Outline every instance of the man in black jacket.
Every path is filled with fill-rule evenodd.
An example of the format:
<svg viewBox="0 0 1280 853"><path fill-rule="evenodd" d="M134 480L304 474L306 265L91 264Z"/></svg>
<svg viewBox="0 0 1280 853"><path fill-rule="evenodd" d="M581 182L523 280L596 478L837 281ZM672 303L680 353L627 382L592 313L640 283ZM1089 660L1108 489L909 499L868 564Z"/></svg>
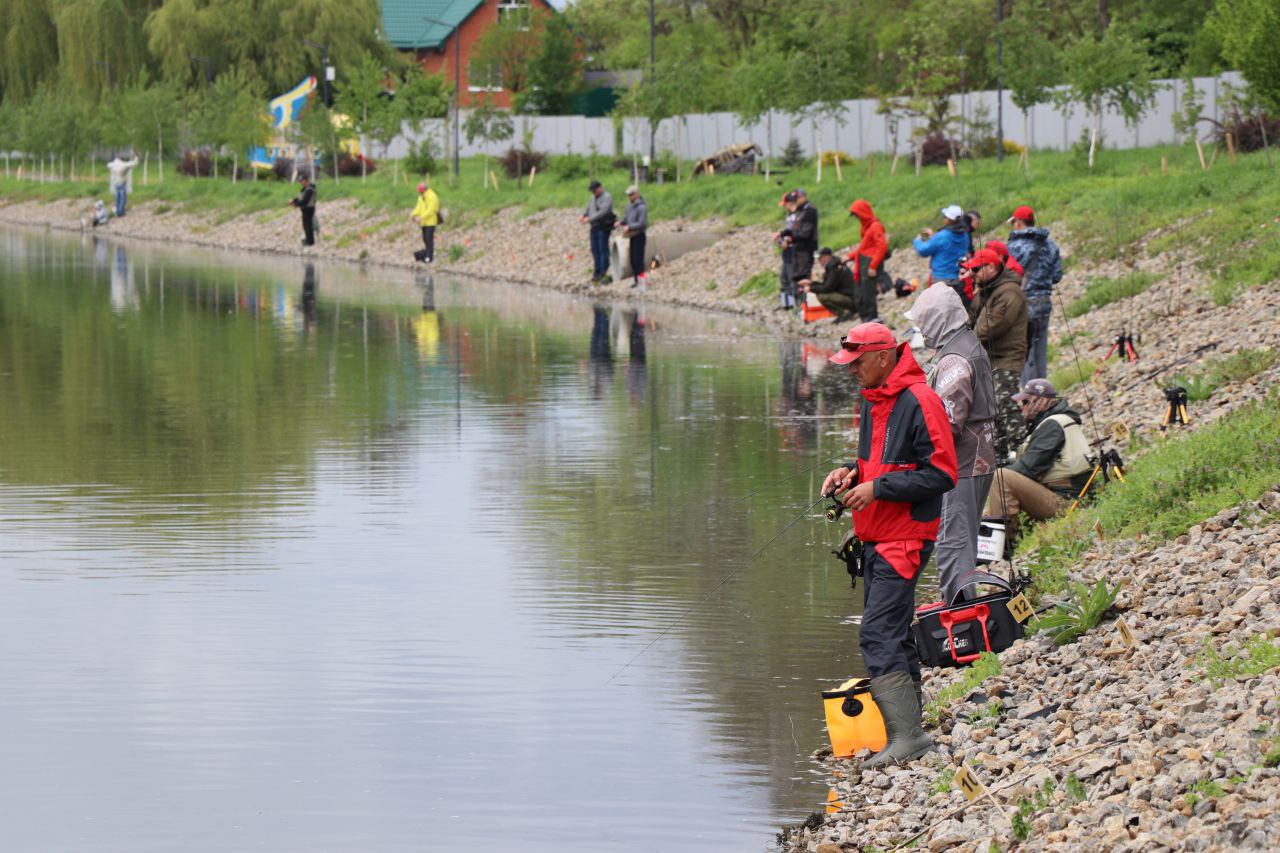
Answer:
<svg viewBox="0 0 1280 853"><path fill-rule="evenodd" d="M1092 467L1087 455L1089 445L1083 429L1081 416L1064 399L1060 399L1053 385L1047 379L1034 379L1024 385L1019 393L1013 396L1029 426L1029 436L1014 461L1008 466L997 471L986 509L986 515L1005 518L1008 538L1013 539L1020 510L1036 521L1051 518L1064 512L1088 482Z"/></svg>
<svg viewBox="0 0 1280 853"><path fill-rule="evenodd" d="M811 277L814 261L814 255L818 247L818 210L809 202L805 189L797 188L787 194L788 207L793 213L791 224L779 234L785 246L792 248L792 265L790 277L792 284Z"/></svg>
<svg viewBox="0 0 1280 853"><path fill-rule="evenodd" d="M796 282L802 299L806 290L812 292L823 306L837 315L836 322L848 321L859 308L852 271L835 256L831 248L823 247L818 254L818 264L824 271L822 281L812 281L806 277ZM865 310L861 311L864 320L868 321L874 319L874 315L866 317Z"/></svg>
<svg viewBox="0 0 1280 853"><path fill-rule="evenodd" d="M304 235L303 246L311 246L315 244L314 231L315 201L316 193L315 186L304 173L298 179L301 184L301 189L298 196L291 200L290 204L301 210L302 224Z"/></svg>

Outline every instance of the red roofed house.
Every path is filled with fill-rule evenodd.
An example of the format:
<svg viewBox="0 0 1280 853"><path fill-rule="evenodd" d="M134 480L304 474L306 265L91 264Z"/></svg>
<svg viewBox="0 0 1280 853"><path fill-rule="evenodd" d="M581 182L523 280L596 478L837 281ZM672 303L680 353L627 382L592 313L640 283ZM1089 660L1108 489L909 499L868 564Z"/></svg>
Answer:
<svg viewBox="0 0 1280 853"><path fill-rule="evenodd" d="M511 93L502 89L497 69L480 67L471 62L471 51L477 40L504 16L517 15L529 20L534 9L555 11L545 0L414 0L382 0L382 19L385 36L391 44L401 50L414 52L426 72L442 74L451 83L455 81L455 58L460 51L461 79L461 106L465 107L473 103L479 95L487 93L492 103L505 108L511 108Z"/></svg>

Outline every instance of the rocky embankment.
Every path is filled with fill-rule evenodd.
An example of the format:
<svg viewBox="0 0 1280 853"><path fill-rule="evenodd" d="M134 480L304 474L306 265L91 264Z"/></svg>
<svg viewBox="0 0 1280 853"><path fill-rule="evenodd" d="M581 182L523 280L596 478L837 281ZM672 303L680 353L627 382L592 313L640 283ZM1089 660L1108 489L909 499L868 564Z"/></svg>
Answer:
<svg viewBox="0 0 1280 853"><path fill-rule="evenodd" d="M1159 850L1269 850L1280 844L1280 668L1246 676L1229 674L1233 653L1251 637L1280 637L1280 488L1255 501L1220 513L1172 542L1153 548L1131 542L1099 543L1077 564L1076 580L1105 578L1123 585L1115 606L1138 642L1133 649L1123 643L1114 614L1074 644L1058 647L1044 634L1024 639L999 655L1002 671L943 711L934 752L903 767L858 773L858 759L829 761L841 810L790 834L787 850L826 853L907 846L964 852L997 849L1146 851ZM951 776L964 764L995 796L969 805ZM961 680L965 671L932 669L924 678L927 697Z"/></svg>

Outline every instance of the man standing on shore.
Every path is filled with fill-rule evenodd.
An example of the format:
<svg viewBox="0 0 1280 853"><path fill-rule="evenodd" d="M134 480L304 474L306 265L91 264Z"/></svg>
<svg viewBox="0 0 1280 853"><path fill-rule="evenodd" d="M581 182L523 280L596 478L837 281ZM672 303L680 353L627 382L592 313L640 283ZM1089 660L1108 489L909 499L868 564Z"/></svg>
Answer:
<svg viewBox="0 0 1280 853"><path fill-rule="evenodd" d="M417 185L419 196L411 217L415 221L420 225L425 249L415 252L415 259L422 262L433 263L434 257L434 233L439 221L440 202L438 196L425 180Z"/></svg>
<svg viewBox="0 0 1280 853"><path fill-rule="evenodd" d="M646 279L645 255L647 239L648 212L646 203L635 185L630 185L626 191L628 202L622 222L623 236L629 239L629 261L632 274L632 288L643 285Z"/></svg>
<svg viewBox="0 0 1280 853"><path fill-rule="evenodd" d="M918 256L930 258L930 284L943 283L955 289L968 308L969 299L959 281L959 262L969 250L969 234L962 207L953 204L941 210L945 225L937 234L928 228L923 229L919 236L912 241Z"/></svg>
<svg viewBox="0 0 1280 853"><path fill-rule="evenodd" d="M1012 230L1007 242L1009 252L1025 271L1023 289L1028 302L1029 350L1020 381L1025 384L1033 380L1047 377L1047 347L1053 288L1063 278L1060 251L1046 228L1036 227L1036 213L1030 206L1022 205L1015 209L1009 220Z"/></svg>
<svg viewBox="0 0 1280 853"><path fill-rule="evenodd" d="M579 221L589 225L590 242L593 264L592 284L599 284L606 279L610 261L609 254L609 236L616 222L611 195L604 189L599 181L592 180L589 185L592 198Z"/></svg>
<svg viewBox="0 0 1280 853"><path fill-rule="evenodd" d="M127 196L131 189L131 172L139 164L136 157L126 162L117 153L107 165L110 184L114 194L115 208L115 217L122 217L126 215Z"/></svg>
<svg viewBox="0 0 1280 853"><path fill-rule="evenodd" d="M299 195L290 201L291 205L300 209L304 238L302 242L304 246L313 246L315 242L314 233L314 224L316 191L313 183L309 179L306 174L298 176L301 187Z"/></svg>
<svg viewBox="0 0 1280 853"><path fill-rule="evenodd" d="M891 331L881 323L864 323L850 329L829 361L850 366L863 395L857 459L828 473L821 493L844 492L840 500L853 511L854 532L863 545L864 610L859 639L873 697L884 718L889 741L884 750L861 764L863 769L909 760L925 753L933 744L922 728L919 656L911 635L916 581L937 537L943 495L957 485L957 463L952 431L942 402L928 384L907 343L897 344Z"/></svg>
<svg viewBox="0 0 1280 853"><path fill-rule="evenodd" d="M817 209L809 202L806 191L800 188L796 188L786 195L786 200L793 215L788 225L780 234L785 246L792 248L792 267L790 271L791 293L790 307L794 305L795 291L795 283L811 277L816 253L818 249L819 219Z"/></svg>
<svg viewBox="0 0 1280 853"><path fill-rule="evenodd" d="M1026 426L1012 395L1018 393L1020 373L1027 359L1027 300L1022 290L1021 277L1006 267L999 255L994 250L983 248L962 266L970 272L977 289L970 315L973 331L988 353L992 369L997 408L995 445L997 464L1005 464L1022 443Z"/></svg>

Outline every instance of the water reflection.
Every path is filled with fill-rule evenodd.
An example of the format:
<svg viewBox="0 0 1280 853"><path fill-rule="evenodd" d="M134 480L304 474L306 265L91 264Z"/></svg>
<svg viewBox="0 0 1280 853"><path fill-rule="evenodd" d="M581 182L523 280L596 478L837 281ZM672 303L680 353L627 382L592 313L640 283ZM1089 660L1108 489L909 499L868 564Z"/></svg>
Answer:
<svg viewBox="0 0 1280 853"><path fill-rule="evenodd" d="M819 520L800 524L673 629L673 624L809 502L824 469L808 467L849 447L851 388L818 349L753 334L735 321L422 276L374 275L287 260L174 254L4 233L0 246L0 641L9 651L7 682L16 698L0 711L0 744L14 768L5 809L29 819L14 849L167 849L180 832L186 850L240 848L245 834L274 849L433 849L473 847L477 825L528 850L761 849L779 821L802 818L823 795L807 756L822 740L817 690L857 672L846 575L825 552L838 533ZM603 685L639 648L672 629L608 689ZM93 822L83 837L73 815Z"/></svg>

